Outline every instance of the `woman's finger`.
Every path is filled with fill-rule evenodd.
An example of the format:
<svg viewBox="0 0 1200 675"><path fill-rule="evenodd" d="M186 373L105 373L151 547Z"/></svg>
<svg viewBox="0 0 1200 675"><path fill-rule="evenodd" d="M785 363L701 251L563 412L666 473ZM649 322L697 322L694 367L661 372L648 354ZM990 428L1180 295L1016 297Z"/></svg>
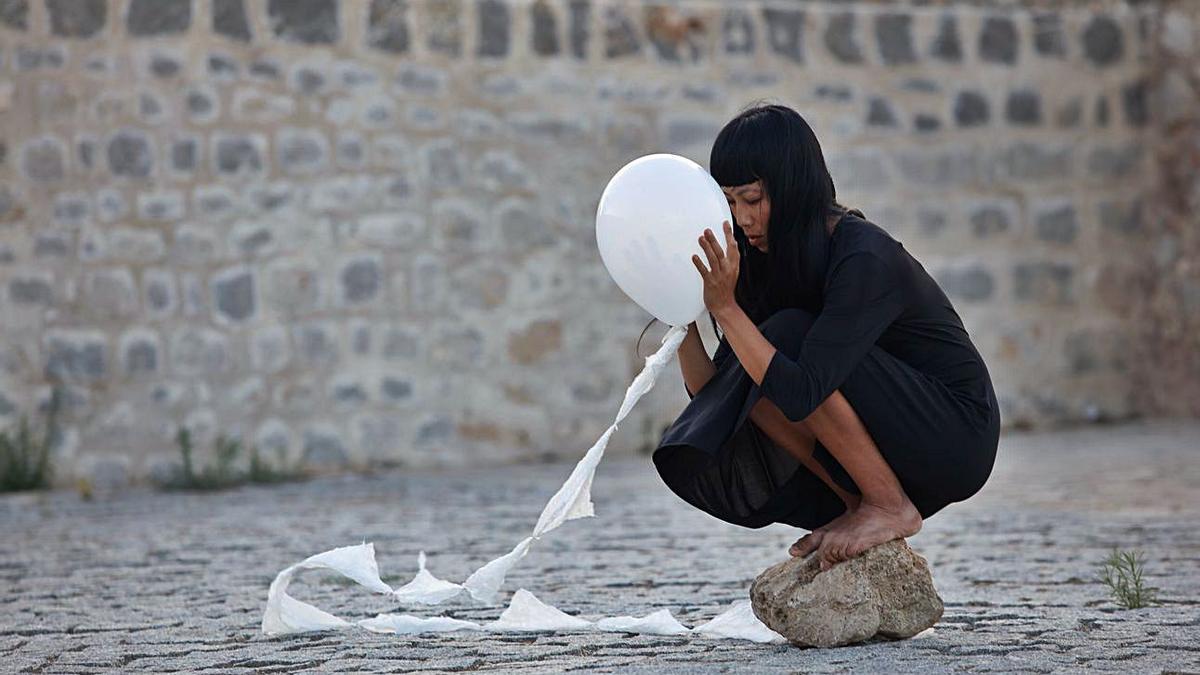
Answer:
<svg viewBox="0 0 1200 675"><path fill-rule="evenodd" d="M727 219L723 224L724 228L726 243L725 251L727 256L735 259L739 256L739 252L730 222Z"/></svg>
<svg viewBox="0 0 1200 675"><path fill-rule="evenodd" d="M705 234L709 241L714 253L719 261L723 261L725 254L715 234L710 229L706 229Z"/></svg>
<svg viewBox="0 0 1200 675"><path fill-rule="evenodd" d="M704 265L701 261L698 255L693 254L691 258L692 262L696 266L705 282L706 284L708 281L708 272Z"/></svg>
<svg viewBox="0 0 1200 675"><path fill-rule="evenodd" d="M713 247L708 238L708 232L706 229L706 233L700 237L700 244L705 253L706 257L708 258L709 268L713 271L719 270L721 266L718 258L712 249Z"/></svg>

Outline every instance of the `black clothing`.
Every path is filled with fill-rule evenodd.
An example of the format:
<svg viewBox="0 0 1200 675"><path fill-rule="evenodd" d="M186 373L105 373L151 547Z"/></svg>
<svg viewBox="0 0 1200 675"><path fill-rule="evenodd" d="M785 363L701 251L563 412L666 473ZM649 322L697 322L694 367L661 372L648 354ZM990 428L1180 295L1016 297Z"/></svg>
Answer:
<svg viewBox="0 0 1200 675"><path fill-rule="evenodd" d="M758 325L776 350L760 386L752 382L723 336L712 359L717 370L665 432L652 459L667 486L684 500L722 520L749 527L762 527L776 521L814 530L845 511L844 503L820 478L761 431L748 415L760 396L766 396L792 421L804 420L836 389L848 400L923 518L978 492L992 472L1001 424L998 405L987 368L948 298L920 263L895 239L854 209L842 216L831 235L821 311L815 316L798 307L780 310ZM818 439L814 454L838 485L861 495L852 478Z"/></svg>

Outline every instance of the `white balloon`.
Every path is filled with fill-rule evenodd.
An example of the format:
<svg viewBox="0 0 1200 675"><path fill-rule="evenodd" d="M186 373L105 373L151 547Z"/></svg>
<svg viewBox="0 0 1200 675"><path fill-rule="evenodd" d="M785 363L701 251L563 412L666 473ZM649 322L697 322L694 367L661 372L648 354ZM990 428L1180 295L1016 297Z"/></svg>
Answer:
<svg viewBox="0 0 1200 675"><path fill-rule="evenodd" d="M698 241L707 227L713 230L722 249L725 241L722 222L733 219L724 193L705 168L685 157L667 153L657 153L640 157L628 163L613 175L602 194L596 216L597 245L604 265L621 290L645 310L668 325L679 326L695 321L704 313L703 280L690 257L697 254L707 269L709 261Z"/></svg>

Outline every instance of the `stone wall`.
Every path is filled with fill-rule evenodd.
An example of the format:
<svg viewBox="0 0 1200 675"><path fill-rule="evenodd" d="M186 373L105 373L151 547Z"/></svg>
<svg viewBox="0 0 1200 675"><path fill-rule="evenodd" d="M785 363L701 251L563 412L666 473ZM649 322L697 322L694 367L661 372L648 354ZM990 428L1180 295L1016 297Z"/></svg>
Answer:
<svg viewBox="0 0 1200 675"><path fill-rule="evenodd" d="M1149 197L1151 220L1155 225L1140 263L1141 300L1132 314L1144 356L1135 373L1134 385L1145 401L1145 408L1164 415L1200 416L1200 205L1200 11L1200 3L1177 0L1163 6L1155 18L1155 64L1149 75L1154 98L1154 122L1148 142L1160 175Z"/></svg>
<svg viewBox="0 0 1200 675"><path fill-rule="evenodd" d="M64 435L56 451L60 481L76 473L118 484L164 471L177 456L172 437L180 424L193 429L201 446L220 432L323 466L483 464L580 455L602 432L662 330L649 332L638 355L632 346L648 317L612 284L594 247L594 212L605 182L624 163L650 152L674 152L704 163L721 124L753 100L782 102L801 110L821 139L843 203L858 207L906 244L944 286L990 364L1008 427L1197 411L1196 144L1196 105L1175 105L1173 119L1160 120L1160 92L1195 95L1195 48L1162 73L1160 43L1194 45L1195 8L1169 13L1171 31L1160 31L1169 3L979 3L942 6L831 2L634 2L599 0L79 0L0 0L0 365L0 412L10 419L44 404L53 382L68 388ZM673 371L622 426L612 451L650 446L687 399ZM1189 392L1188 404L1158 386L1160 370Z"/></svg>

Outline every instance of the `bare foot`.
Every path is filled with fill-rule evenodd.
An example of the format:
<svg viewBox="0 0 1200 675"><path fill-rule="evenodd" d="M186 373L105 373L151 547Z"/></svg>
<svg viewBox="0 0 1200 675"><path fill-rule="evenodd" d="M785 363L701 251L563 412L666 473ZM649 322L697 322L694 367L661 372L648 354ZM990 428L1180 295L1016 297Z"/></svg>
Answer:
<svg viewBox="0 0 1200 675"><path fill-rule="evenodd" d="M827 570L835 564L856 556L876 545L895 539L911 536L920 531L923 521L915 506L906 498L900 507L884 507L863 501L856 510L823 534L818 553L822 570Z"/></svg>
<svg viewBox="0 0 1200 675"><path fill-rule="evenodd" d="M804 535L789 548L789 554L794 557L801 557L806 556L813 551L818 549L825 533L834 528L851 515L858 506L848 506L844 512L827 523Z"/></svg>

